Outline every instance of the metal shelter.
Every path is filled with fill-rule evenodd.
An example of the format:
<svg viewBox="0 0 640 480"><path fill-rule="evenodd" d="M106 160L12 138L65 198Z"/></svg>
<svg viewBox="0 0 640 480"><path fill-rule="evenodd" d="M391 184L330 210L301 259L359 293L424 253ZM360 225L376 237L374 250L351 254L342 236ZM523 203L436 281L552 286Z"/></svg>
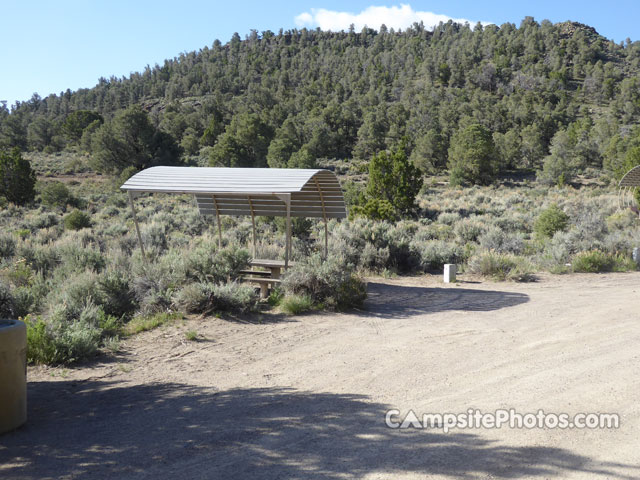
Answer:
<svg viewBox="0 0 640 480"><path fill-rule="evenodd" d="M634 207L635 202L634 199L634 194L637 188L640 187L640 166L636 166L631 169L623 176L618 185L619 189L618 194L618 204L619 208L625 208Z"/></svg>
<svg viewBox="0 0 640 480"><path fill-rule="evenodd" d="M220 246L222 237L220 217L224 215L251 216L253 231L253 250L256 255L256 239L255 216L277 216L286 217L286 233L285 266L288 266L291 250L291 217L323 218L325 230L325 256L327 252L328 237L327 222L329 218L346 218L346 208L339 181L332 171L320 169L232 168L195 167L170 167L160 166L146 169L129 178L120 188L128 192L138 239L144 256L144 248L135 212L134 199L137 194L147 192L193 194L201 215L216 215Z"/></svg>

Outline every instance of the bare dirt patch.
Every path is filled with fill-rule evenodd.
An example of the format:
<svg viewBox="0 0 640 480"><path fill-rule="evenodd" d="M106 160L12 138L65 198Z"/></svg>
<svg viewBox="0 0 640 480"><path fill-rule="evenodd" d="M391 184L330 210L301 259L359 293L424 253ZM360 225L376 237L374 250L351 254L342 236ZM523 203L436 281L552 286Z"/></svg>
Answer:
<svg viewBox="0 0 640 480"><path fill-rule="evenodd" d="M4 479L79 478L305 478L640 478L640 350L640 274L544 276L534 284L472 283L445 286L432 276L370 281L367 310L342 314L319 314L290 317L267 315L249 320L190 319L130 338L119 355L74 368L33 368L29 370L29 421L23 428L0 437L0 477ZM488 412L511 407L523 413L543 411L558 413L614 412L620 415L621 428L601 430L498 429L432 430L395 430L385 427L384 414L390 408L419 413L459 413L473 407ZM187 340L187 331L198 333L197 341Z"/></svg>

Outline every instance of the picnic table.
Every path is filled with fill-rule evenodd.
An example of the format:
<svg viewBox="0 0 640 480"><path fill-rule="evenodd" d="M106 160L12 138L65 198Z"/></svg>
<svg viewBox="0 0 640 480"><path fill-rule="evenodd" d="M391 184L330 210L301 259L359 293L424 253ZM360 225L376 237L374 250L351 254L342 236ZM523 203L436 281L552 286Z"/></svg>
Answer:
<svg viewBox="0 0 640 480"><path fill-rule="evenodd" d="M249 263L251 270L244 270L240 272L244 275L243 280L248 282L257 283L260 287L260 294L263 299L268 297L269 290L281 282L280 278L282 271L285 267L285 261L281 260L261 259L252 259ZM294 266L294 262L288 262L288 267ZM257 270L254 268L259 268L263 270Z"/></svg>

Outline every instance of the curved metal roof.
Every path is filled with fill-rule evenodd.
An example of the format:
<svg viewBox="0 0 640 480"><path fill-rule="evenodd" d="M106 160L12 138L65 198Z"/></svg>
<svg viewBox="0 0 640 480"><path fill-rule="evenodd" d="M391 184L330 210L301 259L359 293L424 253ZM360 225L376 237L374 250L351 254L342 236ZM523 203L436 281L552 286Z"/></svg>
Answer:
<svg viewBox="0 0 640 480"><path fill-rule="evenodd" d="M332 171L318 169L225 168L201 167L168 167L160 166L146 169L134 175L122 185L121 189L133 192L153 192L194 194L201 213L205 215L238 215L287 216L287 201L290 197L290 215L296 217L335 218L346 218L346 209L342 192L338 179Z"/></svg>
<svg viewBox="0 0 640 480"><path fill-rule="evenodd" d="M640 187L640 165L633 168L627 172L619 182L619 187Z"/></svg>

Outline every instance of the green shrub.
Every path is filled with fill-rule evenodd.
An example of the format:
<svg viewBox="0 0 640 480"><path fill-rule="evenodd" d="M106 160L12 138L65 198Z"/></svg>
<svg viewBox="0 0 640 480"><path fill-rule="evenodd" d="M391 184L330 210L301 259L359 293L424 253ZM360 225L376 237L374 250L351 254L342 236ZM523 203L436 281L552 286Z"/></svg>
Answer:
<svg viewBox="0 0 640 480"><path fill-rule="evenodd" d="M40 194L42 203L50 207L66 207L68 204L73 203L73 197L65 184L61 182L54 181L46 183L42 188Z"/></svg>
<svg viewBox="0 0 640 480"><path fill-rule="evenodd" d="M328 308L344 309L361 306L366 298L366 283L357 276L352 267L344 263L343 259L336 257L331 257L324 262L320 255L316 254L299 262L285 274L282 286L286 294L305 295L309 296L314 303L323 304Z"/></svg>
<svg viewBox="0 0 640 480"><path fill-rule="evenodd" d="M212 303L214 311L227 312L232 312L245 313L256 309L258 301L258 297L253 286L232 282L225 284L213 286L212 293Z"/></svg>
<svg viewBox="0 0 640 480"><path fill-rule="evenodd" d="M154 329L171 321L181 319L182 315L178 313L161 312L148 315L136 316L121 329L125 335L132 335Z"/></svg>
<svg viewBox="0 0 640 480"><path fill-rule="evenodd" d="M0 274L8 281L15 286L26 286L31 284L34 276L34 271L28 264L25 259L21 258L0 270Z"/></svg>
<svg viewBox="0 0 640 480"><path fill-rule="evenodd" d="M134 294L130 284L130 280L126 272L119 270L111 270L98 277L96 288L97 301L107 315L111 315L118 318L131 316L137 307Z"/></svg>
<svg viewBox="0 0 640 480"><path fill-rule="evenodd" d="M176 306L187 313L205 313L211 306L210 302L212 295L212 285L207 283L191 283L181 288L175 295L173 301Z"/></svg>
<svg viewBox="0 0 640 480"><path fill-rule="evenodd" d="M309 311L313 309L313 302L312 298L308 295L300 295L292 294L284 297L280 303L281 310L288 314L294 315L302 313Z"/></svg>
<svg viewBox="0 0 640 480"><path fill-rule="evenodd" d="M183 281L184 275L179 258L174 256L163 256L155 262L143 263L137 266L133 278L133 289L135 297L141 309L145 314L166 311L171 307L172 301L172 297Z"/></svg>
<svg viewBox="0 0 640 480"><path fill-rule="evenodd" d="M557 204L553 204L543 211L536 220L534 227L535 232L542 236L551 238L557 231L566 231L569 221L569 216L559 208Z"/></svg>
<svg viewBox="0 0 640 480"><path fill-rule="evenodd" d="M458 130L450 139L450 146L448 152L448 163L450 175L450 184L459 185L463 183L482 184L490 184L497 174L497 167L495 147L491 131L479 124L474 124Z"/></svg>
<svg viewBox="0 0 640 480"><path fill-rule="evenodd" d="M457 223L454 228L454 233L462 244L469 242L476 242L479 237L486 231L486 227L485 222L475 218L467 218L469 219L464 219Z"/></svg>
<svg viewBox="0 0 640 480"><path fill-rule="evenodd" d="M38 230L52 227L58 225L59 221L58 215L48 212L50 213L44 213L40 215L33 217L30 223L32 230Z"/></svg>
<svg viewBox="0 0 640 480"><path fill-rule="evenodd" d="M284 297L284 293L280 287L276 287L272 289L268 298L268 304L271 306L276 306L280 305L281 302Z"/></svg>
<svg viewBox="0 0 640 480"><path fill-rule="evenodd" d="M36 174L32 169L29 161L23 158L18 148L15 148L10 151L2 149L0 151L0 197L4 197L10 202L20 205L22 205L34 199L35 193Z"/></svg>
<svg viewBox="0 0 640 480"><path fill-rule="evenodd" d="M444 264L457 264L462 263L464 256L463 249L459 246L452 243L440 240L431 240L424 242L415 242L414 247L420 255L420 264L421 270L427 272L442 271Z"/></svg>
<svg viewBox="0 0 640 480"><path fill-rule="evenodd" d="M525 247L523 238L521 234L507 233L500 229L495 227L490 229L480 236L478 240L482 247L487 250L493 250L500 253L506 253L521 254Z"/></svg>
<svg viewBox="0 0 640 480"><path fill-rule="evenodd" d="M183 268L185 280L213 283L222 283L228 280L234 280L238 278L240 271L248 268L248 264L250 257L248 250L233 246L226 247L220 250L215 250L216 247L210 244L204 244L188 252L180 252L183 258Z"/></svg>
<svg viewBox="0 0 640 480"><path fill-rule="evenodd" d="M58 280L57 288L51 291L47 299L48 311L51 316L54 311L61 315L59 307L63 306L68 321L72 321L78 318L83 310L89 306L95 305L96 293L96 275L92 272L87 271L66 277L67 278Z"/></svg>
<svg viewBox="0 0 640 480"><path fill-rule="evenodd" d="M587 273L592 273L618 271L624 271L637 270L637 265L631 257L616 253L609 253L598 250L578 252L572 259L572 268L574 272Z"/></svg>
<svg viewBox="0 0 640 480"><path fill-rule="evenodd" d="M106 265L106 260L99 250L91 248L83 248L82 246L71 244L59 248L58 253L60 257L61 265L65 272L80 272L88 269L97 272L101 272Z"/></svg>
<svg viewBox="0 0 640 480"><path fill-rule="evenodd" d="M28 346L27 355L29 363L62 364L70 363L92 357L96 354L101 344L102 330L99 326L102 311L94 305L87 304L76 318L71 318L70 312L65 305L57 305L50 314L46 322L39 318L37 320L27 319L27 338Z"/></svg>
<svg viewBox="0 0 640 480"><path fill-rule="evenodd" d="M607 227L609 231L622 230L634 226L638 224L638 215L630 210L622 210L615 213L606 218ZM0 251L1 253L1 246Z"/></svg>
<svg viewBox="0 0 640 480"><path fill-rule="evenodd" d="M608 272L612 271L615 264L615 262L612 256L604 252L597 250L587 251L577 253L572 260L572 265L573 271L585 273Z"/></svg>
<svg viewBox="0 0 640 480"><path fill-rule="evenodd" d="M47 275L59 265L60 261L60 256L58 250L54 247L48 245L40 246L34 246L24 243L17 248L17 256L24 258L33 270L42 274Z"/></svg>
<svg viewBox="0 0 640 480"><path fill-rule="evenodd" d="M13 297L13 301L14 313L15 317L20 318L25 317L32 312L35 302L34 294L30 288L25 286L21 286L14 289L12 293Z"/></svg>
<svg viewBox="0 0 640 480"><path fill-rule="evenodd" d="M0 259L6 259L11 257L15 254L16 244L15 238L11 235L7 234L0 234Z"/></svg>
<svg viewBox="0 0 640 480"><path fill-rule="evenodd" d="M56 345L52 337L47 331L46 323L39 317L36 319L28 318L24 319L27 327L27 362L31 364L50 364L59 363Z"/></svg>
<svg viewBox="0 0 640 480"><path fill-rule="evenodd" d="M185 339L188 341L197 341L198 339L198 335L197 331L191 330L190 330L185 333Z"/></svg>
<svg viewBox="0 0 640 480"><path fill-rule="evenodd" d="M11 290L9 286L0 281L0 319L7 319L14 318L14 301L13 296Z"/></svg>
<svg viewBox="0 0 640 480"><path fill-rule="evenodd" d="M64 223L65 229L70 230L79 230L83 228L87 228L91 226L91 221L89 215L79 210L75 210L64 217Z"/></svg>
<svg viewBox="0 0 640 480"><path fill-rule="evenodd" d="M150 250L154 250L157 255L167 250L167 242L168 230L167 225L156 221L154 221L149 224L143 225L141 229L141 236L146 249Z"/></svg>
<svg viewBox="0 0 640 480"><path fill-rule="evenodd" d="M522 282L532 281L536 279L533 274L533 267L527 259L509 254L504 254L488 251L490 252L482 252L472 257L469 262L469 270L474 273L490 277L496 280L502 281L507 280Z"/></svg>
<svg viewBox="0 0 640 480"><path fill-rule="evenodd" d="M228 282L230 283L217 285L209 283L195 283L187 285L180 290L175 296L174 303L177 307L184 309L188 313L203 313L220 312L245 313L256 309L258 302L258 297L253 287L245 284L239 284L235 282Z"/></svg>

